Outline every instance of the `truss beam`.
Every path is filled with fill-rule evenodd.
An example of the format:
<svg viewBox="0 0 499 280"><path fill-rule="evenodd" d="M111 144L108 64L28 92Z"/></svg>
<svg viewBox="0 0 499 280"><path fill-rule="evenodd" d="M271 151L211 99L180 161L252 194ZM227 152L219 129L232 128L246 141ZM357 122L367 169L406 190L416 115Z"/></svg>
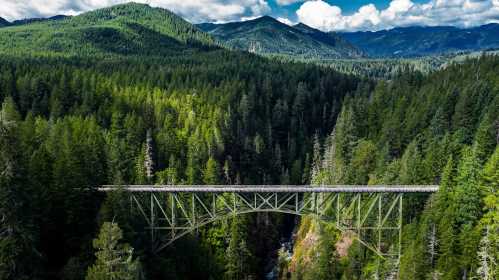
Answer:
<svg viewBox="0 0 499 280"><path fill-rule="evenodd" d="M99 191L107 192L117 190L129 192L131 209L144 218L150 231L151 241L156 252L163 249L182 237L209 223L236 215L259 212L273 212L300 215L312 215L321 220L334 223L337 229L353 236L361 243L382 257L393 256L400 256L402 248L403 196L409 193L429 193L438 191L438 186L431 185L427 186L319 186L259 186L255 185L243 186L239 185L225 186L162 186L128 185L122 186L109 185L100 187ZM160 234L164 230L169 234ZM390 249L387 244L394 244Z"/></svg>

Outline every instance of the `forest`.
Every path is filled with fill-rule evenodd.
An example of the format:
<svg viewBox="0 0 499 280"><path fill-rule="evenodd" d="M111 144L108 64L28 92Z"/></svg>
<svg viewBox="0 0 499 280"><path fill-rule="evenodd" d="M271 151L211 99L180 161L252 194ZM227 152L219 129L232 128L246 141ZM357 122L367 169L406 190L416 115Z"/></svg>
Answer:
<svg viewBox="0 0 499 280"><path fill-rule="evenodd" d="M497 55L485 55L450 63L441 69L420 69L393 62L385 66L381 61L336 66L274 59L217 47L212 39L167 13L156 11L143 14L143 6L123 6L56 22L43 22L0 29L0 38L11 38L0 44L0 279L22 279L266 279L273 266L277 267L277 279L333 279L350 280L373 279L475 279L496 280L499 274L499 59ZM126 193L119 191L107 194L97 192L97 187L106 184L307 184L320 185L349 184L440 184L439 193L413 196L404 205L403 253L400 259L381 258L353 239L345 252L340 252L335 245L349 238L330 223L307 217L262 213L237 216L201 228L158 253L152 252L144 221L131 211ZM157 16L172 23L171 28L155 27ZM289 256L280 243L291 236L292 246ZM146 175L145 161L153 162L153 177ZM131 24L115 14L125 15L141 26ZM99 45L110 33L115 39ZM22 42L23 31L33 34ZM91 36L90 44L78 45ZM151 44L150 52L139 53Z"/></svg>
<svg viewBox="0 0 499 280"><path fill-rule="evenodd" d="M2 238L2 274L5 278L28 279L53 273L62 273L71 279L78 279L93 260L92 241L101 222L116 220L138 252L147 247L135 231L140 229L127 215L127 210L119 197L110 196L106 199L94 191L97 186L107 183L147 183L143 165L146 131L152 131L156 175L153 183L203 184L248 183L278 183L284 180L300 183L308 178L301 171L309 167L313 134L326 135L326 128L333 125L344 95L355 90L360 81L356 78L308 65L275 63L249 55L218 51L196 57L183 57L161 61L129 60L106 61L42 58L3 58L1 63L2 137L2 207L6 239ZM186 241L185 246L196 246L192 258L158 260L167 263L177 261L158 273L167 277L183 273L192 278L217 275L225 270L224 258L228 237L227 225L219 225L200 233L203 241ZM245 237L252 234L248 231L258 232L269 244L253 244L252 252L254 265L247 261L245 270L260 275L258 261L264 262L266 247L276 246L270 234L276 234L277 221L263 229L256 219L273 219L273 217L248 217L248 221L233 224ZM208 262L211 270L205 271L199 262ZM150 259L152 265L159 261ZM154 265L152 269L165 267Z"/></svg>

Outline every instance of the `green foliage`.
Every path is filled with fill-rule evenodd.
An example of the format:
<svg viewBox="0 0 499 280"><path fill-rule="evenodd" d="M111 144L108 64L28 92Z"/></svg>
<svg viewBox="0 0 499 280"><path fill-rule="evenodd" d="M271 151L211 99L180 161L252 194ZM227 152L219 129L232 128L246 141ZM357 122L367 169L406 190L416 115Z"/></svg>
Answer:
<svg viewBox="0 0 499 280"><path fill-rule="evenodd" d="M217 163L211 156L207 161L205 169L203 173L203 183L209 185L217 185L219 181L219 172L218 168Z"/></svg>
<svg viewBox="0 0 499 280"><path fill-rule="evenodd" d="M0 279L29 279L36 276L38 272L39 259L36 255L33 239L35 235L29 227L31 219L24 214L30 210L28 194L24 178L25 172L22 167L22 159L20 151L19 127L20 123L20 116L16 109L12 98L8 97L2 104L0 112Z"/></svg>
<svg viewBox="0 0 499 280"><path fill-rule="evenodd" d="M102 226L98 237L93 242L93 247L98 251L95 253L96 259L95 264L89 267L85 280L127 280L140 279L140 264L137 260L133 260L133 248L126 244L121 244L120 242L123 236L120 228L114 223L105 222Z"/></svg>
<svg viewBox="0 0 499 280"><path fill-rule="evenodd" d="M111 55L115 56L130 55L171 55L176 53L208 47L213 45L213 39L175 14L160 8L152 8L146 5L134 3L129 3L93 11L77 16L55 21L36 21L32 23L0 28L0 53L18 54L23 53L51 54L55 53L66 56L73 55Z"/></svg>
<svg viewBox="0 0 499 280"><path fill-rule="evenodd" d="M244 224L243 220L237 217L233 217L231 225L231 231L230 238L226 253L226 257L227 261L226 266L226 270L224 275L224 279L232 280L241 279L251 279L251 265L253 261L251 253L248 248L247 242L244 236L245 231Z"/></svg>
<svg viewBox="0 0 499 280"><path fill-rule="evenodd" d="M281 219L272 215L252 215L234 219L230 226L221 222L183 239L158 256L150 254L150 237L142 232L146 225L129 212L130 206L119 191L105 198L94 190L96 186L109 183L122 184L145 182L167 184L235 184L322 183L440 183L443 189L426 204L427 197L418 197L408 202L405 221L411 225L404 238L410 251L403 258L410 279L439 274L446 280L484 274L484 263L492 263L488 248L496 243L497 206L497 123L498 57L487 56L455 65L427 76L407 71L389 82L374 83L309 64L270 61L250 54L231 52L213 47L211 38L167 11L136 4L127 4L58 20L36 22L0 28L0 100L3 104L0 119L0 278L28 279L51 278L55 274L74 280L92 260L90 244L98 222L116 219L123 228L123 233L108 223L95 243L99 249L96 265L90 268L90 278L104 272L111 256L119 257L117 265L133 273L137 265L121 238L136 248L150 279L218 279L263 278L270 252L277 251ZM298 231L296 256L309 257L311 252L318 254L309 273L302 272L308 262L294 261L296 276L324 278L333 274L343 277L361 278L363 265L375 261L371 253L354 242L346 259L337 262L332 246L339 237L332 228L324 227L322 233L312 222L302 219L306 230ZM156 173L150 179L145 176L145 158L153 160ZM393 263L388 262L378 265L380 275L392 275ZM432 254L427 249L428 236L436 237L438 245ZM315 235L318 248L298 248ZM143 148L152 142L152 156ZM123 274L120 279L139 276ZM420 260L433 255L434 261Z"/></svg>
<svg viewBox="0 0 499 280"><path fill-rule="evenodd" d="M111 194L105 199L95 192L95 187L104 184L125 184L145 182L145 148L147 130L151 131L155 175L150 183L173 184L200 183L278 183L302 179L302 170L310 163L306 155L312 153L308 147L315 133L323 136L334 122L344 95L355 90L358 79L314 66L294 63L277 63L247 54L208 49L195 54L189 52L157 59L145 56L138 58L41 57L34 54L23 57L0 57L0 96L17 120L7 138L21 148L11 150L12 145L2 145L2 164L12 159L21 180L6 184L13 199L23 204L7 210L22 209L22 213L12 214L14 226L29 225L29 230L21 229L12 243L27 262L19 262L14 252L6 255L25 269L17 273L19 277L39 272L43 276L54 271L75 278L93 260L90 245L97 222L116 219L123 228L125 238L141 256L149 254L148 236L143 233L144 223L129 213L130 206L121 193ZM190 250L179 249L157 258L148 257L144 263L146 272L158 277L174 277L209 278L224 273L225 258L208 261L196 256L196 252L205 252L213 256L224 256L229 243L227 238L213 248L202 240L218 237L216 229L197 238L186 239L184 246ZM252 216L244 222L254 227L241 238L256 237L245 245L258 264L246 269L249 274L263 277L268 253L278 248L279 219L271 215L264 224L257 222L258 217ZM257 239L272 236L262 245ZM166 265L158 267L151 264L153 260ZM34 27L43 23L32 23L22 28ZM184 259L171 258L183 253ZM301 129L292 129L298 123ZM292 111L288 104L296 105ZM194 271L188 267L200 267Z"/></svg>
<svg viewBox="0 0 499 280"><path fill-rule="evenodd" d="M389 259L378 263L370 251L363 252L353 244L344 266L339 266L338 279L368 279L374 277L389 279L470 279L491 274L496 258L491 252L495 252L497 199L497 150L497 132L498 57L483 57L423 77L416 73L407 73L388 83L380 82L373 92L359 89L355 94L347 96L332 133L321 146L321 139L314 140L314 152L311 183L336 184L440 184L440 191L432 196L413 196L405 198L403 245L403 255L399 263ZM295 247L295 258L305 258L301 253L303 244L297 243ZM296 272L298 278L309 273L300 268ZM302 222L301 228L306 228L309 223ZM317 267L312 272L320 271Z"/></svg>
<svg viewBox="0 0 499 280"><path fill-rule="evenodd" d="M481 185L486 191L487 195L484 200L486 212L481 221L479 228L482 235L480 242L480 247L478 251L478 262L477 275L485 279L493 279L499 275L499 198L499 147L496 147L495 151L486 164L481 179Z"/></svg>

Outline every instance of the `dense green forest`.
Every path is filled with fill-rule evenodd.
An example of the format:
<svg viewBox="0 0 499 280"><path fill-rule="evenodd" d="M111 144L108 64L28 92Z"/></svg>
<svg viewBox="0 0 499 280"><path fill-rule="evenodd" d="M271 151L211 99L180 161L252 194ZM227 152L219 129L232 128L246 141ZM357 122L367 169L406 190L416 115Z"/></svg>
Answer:
<svg viewBox="0 0 499 280"><path fill-rule="evenodd" d="M0 263L1 278L29 279L59 275L65 279L80 279L93 258L91 243L101 222L115 220L125 231L124 235L141 256L149 254L147 236L141 233L143 227L128 216L126 201L112 195L106 199L94 191L96 186L106 183L147 183L143 165L147 130L152 132L156 175L153 183L173 183L200 184L306 182L301 170L309 166L313 134L325 135L333 125L345 94L355 91L362 83L359 79L309 65L276 63L247 54L230 53L220 50L190 56L147 60L124 59L99 61L89 59L23 58L3 57L1 61L2 141L2 213L4 213ZM179 252L165 252L159 259L144 257L144 269L150 278L157 279L161 275L170 279L175 277L195 279L221 276L229 265L224 256L233 239L266 239L268 244L248 241L248 254L240 270L261 277L267 252L277 245L280 221L264 214L208 228L199 233L201 238L178 243Z"/></svg>
<svg viewBox="0 0 499 280"><path fill-rule="evenodd" d="M499 149L497 145L499 138L499 61L497 57L484 57L454 65L444 70L425 77L417 73L408 73L390 82L379 81L374 91L349 94L344 100L341 112L332 133L325 139L315 141L311 180L313 184L441 184L441 191L431 196L411 197L405 208L405 228L403 234L403 253L400 263L395 258L382 261L365 247L354 242L346 255L341 256L333 244L349 236L343 236L331 225L308 219L302 220L295 245L295 254L291 260L282 259L284 270L293 272L297 279L396 279L430 279L496 279L499 271L496 260L499 256L499 205L498 201L499 181Z"/></svg>
<svg viewBox="0 0 499 280"><path fill-rule="evenodd" d="M0 28L0 279L264 279L277 258L280 279L496 279L499 274L499 166L499 56L489 55L454 63L441 70L424 73L395 63L375 71L360 65L343 68L344 75L329 66L270 59L217 47L212 38L168 11L130 3L73 17ZM284 215L262 213L239 216L205 226L157 254L152 253L145 222L130 210L127 194L117 192L106 195L95 191L101 184L441 184L439 193L412 197L405 202L403 258L382 260L330 224L305 217L298 219ZM292 257L283 252L280 241L287 238L295 225ZM154 177L146 176L145 161L153 163ZM346 240L353 242L341 253L335 245Z"/></svg>

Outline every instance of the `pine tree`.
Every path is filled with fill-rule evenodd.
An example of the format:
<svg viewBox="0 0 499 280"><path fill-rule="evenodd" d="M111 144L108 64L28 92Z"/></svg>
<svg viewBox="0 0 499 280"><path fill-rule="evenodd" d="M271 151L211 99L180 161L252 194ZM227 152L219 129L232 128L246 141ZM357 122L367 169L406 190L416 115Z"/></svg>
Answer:
<svg viewBox="0 0 499 280"><path fill-rule="evenodd" d="M235 215L232 220L231 227L231 231L229 243L226 252L226 258L227 262L225 268L226 268L225 275L225 279L230 280L248 279L249 266L251 261L251 254L247 246L246 242L244 238L244 226L243 228L244 221L239 220Z"/></svg>
<svg viewBox="0 0 499 280"><path fill-rule="evenodd" d="M93 242L93 246L97 251L95 254L97 259L94 265L90 266L87 273L85 280L132 280L141 278L141 270L139 260L133 260L133 248L126 244L120 243L122 238L122 231L116 223L112 222L105 222L102 226L98 237Z"/></svg>
<svg viewBox="0 0 499 280"><path fill-rule="evenodd" d="M32 278L36 271L33 247L36 246L33 242L34 237L25 227L29 220L26 216L26 209L29 205L27 200L26 189L22 177L21 154L18 131L20 116L15 107L15 104L12 98L7 97L3 103L0 112L0 279L28 279Z"/></svg>
<svg viewBox="0 0 499 280"><path fill-rule="evenodd" d="M318 254L316 262L314 266L314 279L321 280L334 279L337 273L337 265L336 261L337 259L337 255L334 247L335 241L334 237L331 232L331 228L326 227L326 230L322 230L320 237L320 241L318 245Z"/></svg>
<svg viewBox="0 0 499 280"><path fill-rule="evenodd" d="M147 183L147 176L145 166L146 156L145 149L145 145L144 147L140 152L135 161L135 182L138 184L143 184Z"/></svg>
<svg viewBox="0 0 499 280"><path fill-rule="evenodd" d="M375 167L376 159L376 149L374 145L371 141L367 140L360 140L355 148L353 152L351 163L351 171L349 175L349 182L356 184L365 184L369 181L369 176Z"/></svg>
<svg viewBox="0 0 499 280"><path fill-rule="evenodd" d="M461 225L468 223L473 223L477 221L477 218L481 216L482 210L482 192L479 186L479 173L480 167L473 149L469 148L465 148L463 151L463 157L458 168L458 172L456 180L457 184L454 193L455 205L459 205L456 210L457 218L457 223Z"/></svg>
<svg viewBox="0 0 499 280"><path fill-rule="evenodd" d="M474 144L477 156L481 163L485 162L487 156L492 153L494 149L497 144L496 133L497 135L497 128L495 127L498 123L497 114L494 120L493 115L498 113L492 111L485 115L479 126L475 135ZM499 111L499 109L495 110Z"/></svg>
<svg viewBox="0 0 499 280"><path fill-rule="evenodd" d="M216 161L211 157L210 157L207 162L203 173L203 183L209 185L217 185L219 182L219 174L218 165Z"/></svg>
<svg viewBox="0 0 499 280"><path fill-rule="evenodd" d="M144 165L146 176L148 181L151 182L154 175L154 171L153 150L153 143L152 136L150 128L147 132L146 139L145 148L145 154Z"/></svg>
<svg viewBox="0 0 499 280"><path fill-rule="evenodd" d="M480 242L480 245L478 253L479 266L477 270L477 275L483 280L496 280L497 264L498 266L495 254L498 248L493 243L490 237L491 237L490 227L487 226L484 234Z"/></svg>
<svg viewBox="0 0 499 280"><path fill-rule="evenodd" d="M487 238L489 241L491 248L491 256L489 256L490 260L494 259L496 263L495 268L491 267L490 270L491 275L499 276L499 265L496 264L499 262L499 147L496 147L495 151L488 161L483 171L480 184L484 190L486 190L487 195L484 200L486 212L480 223L486 230ZM482 254L480 250L477 254L482 258L483 258ZM480 247L484 247L482 243ZM482 242L484 242L483 237L482 238Z"/></svg>
<svg viewBox="0 0 499 280"><path fill-rule="evenodd" d="M335 141L336 139L336 147L339 158L345 162L349 163L353 149L357 143L358 138L356 129L354 121L354 113L352 108L349 104L345 104L342 109L337 121L335 128L336 134Z"/></svg>
<svg viewBox="0 0 499 280"><path fill-rule="evenodd" d="M321 146L318 134L315 134L314 138L313 155L312 164L311 179L311 183L316 185L320 185L324 182L322 182L321 174L322 160Z"/></svg>
<svg viewBox="0 0 499 280"><path fill-rule="evenodd" d="M428 242L427 247L428 253L430 256L430 263L431 267L434 267L435 262L437 254L437 251L439 243L436 231L436 226L437 225L433 224L430 227L430 231L428 235Z"/></svg>

